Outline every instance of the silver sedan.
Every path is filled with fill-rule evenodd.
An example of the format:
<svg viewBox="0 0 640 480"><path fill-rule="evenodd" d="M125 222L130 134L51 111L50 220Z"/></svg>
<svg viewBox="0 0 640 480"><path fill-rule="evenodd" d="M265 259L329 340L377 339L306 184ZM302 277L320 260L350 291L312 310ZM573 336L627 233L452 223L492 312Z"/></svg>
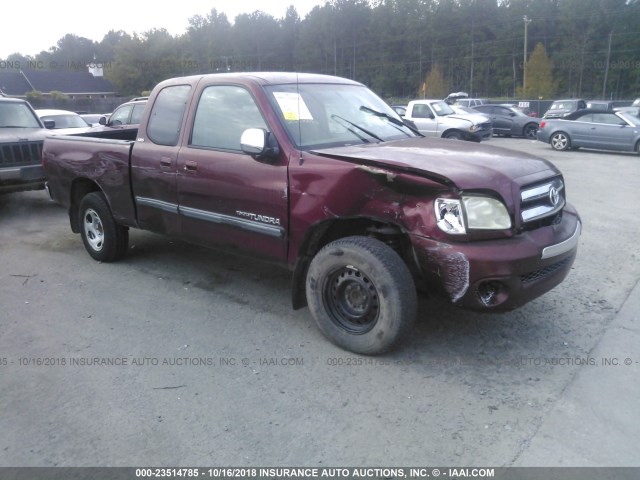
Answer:
<svg viewBox="0 0 640 480"><path fill-rule="evenodd" d="M640 119L624 112L609 112L580 110L563 119L542 119L537 134L538 140L550 144L553 149L562 151L581 147L595 149L640 152Z"/></svg>

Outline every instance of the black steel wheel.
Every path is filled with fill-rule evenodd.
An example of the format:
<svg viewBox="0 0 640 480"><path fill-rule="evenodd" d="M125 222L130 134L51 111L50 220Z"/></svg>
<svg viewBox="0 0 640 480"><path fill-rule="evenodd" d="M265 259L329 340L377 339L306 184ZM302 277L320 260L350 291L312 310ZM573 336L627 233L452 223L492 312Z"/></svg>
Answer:
<svg viewBox="0 0 640 480"><path fill-rule="evenodd" d="M320 330L334 343L350 351L365 354L380 354L394 347L410 329L414 322L417 302L415 285L408 269L398 254L384 243L370 237L348 237L330 243L320 250L311 262L307 275L306 286L307 299L310 310Z"/></svg>

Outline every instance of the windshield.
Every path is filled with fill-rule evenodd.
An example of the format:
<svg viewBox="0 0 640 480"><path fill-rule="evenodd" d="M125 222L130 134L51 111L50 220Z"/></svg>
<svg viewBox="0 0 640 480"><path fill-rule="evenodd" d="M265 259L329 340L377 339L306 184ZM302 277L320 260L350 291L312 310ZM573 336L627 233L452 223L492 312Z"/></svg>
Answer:
<svg viewBox="0 0 640 480"><path fill-rule="evenodd" d="M25 103L15 103L0 103L0 128L42 128L36 116Z"/></svg>
<svg viewBox="0 0 640 480"><path fill-rule="evenodd" d="M640 119L638 115L633 116L633 113L629 112L619 112L619 116L636 127L640 126Z"/></svg>
<svg viewBox="0 0 640 480"><path fill-rule="evenodd" d="M86 121L77 115L46 115L41 117L41 120L53 120L55 123L55 129L72 128L76 128L87 127L89 126Z"/></svg>
<svg viewBox="0 0 640 480"><path fill-rule="evenodd" d="M552 104L550 109L555 110L569 110L573 109L575 104L572 102L563 102L561 103L554 103Z"/></svg>
<svg viewBox="0 0 640 480"><path fill-rule="evenodd" d="M416 136L402 121L396 112L366 87L355 85L323 84L301 84L297 85L278 85L266 87L275 110L279 115L290 137L297 147L302 149L321 148L387 141Z"/></svg>

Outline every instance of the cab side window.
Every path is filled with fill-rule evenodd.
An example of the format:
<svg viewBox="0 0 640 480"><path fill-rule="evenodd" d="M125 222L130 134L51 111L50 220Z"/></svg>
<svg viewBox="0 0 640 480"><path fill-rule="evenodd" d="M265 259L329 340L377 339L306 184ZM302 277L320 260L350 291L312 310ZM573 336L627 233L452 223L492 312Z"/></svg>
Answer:
<svg viewBox="0 0 640 480"><path fill-rule="evenodd" d="M241 136L246 129L253 128L267 129L267 125L250 93L242 87L225 85L214 85L204 89L198 103L193 126L190 144L191 146L241 152Z"/></svg>
<svg viewBox="0 0 640 480"><path fill-rule="evenodd" d="M414 118L433 118L433 115L430 109L427 105L417 104L413 106L413 111L412 113Z"/></svg>

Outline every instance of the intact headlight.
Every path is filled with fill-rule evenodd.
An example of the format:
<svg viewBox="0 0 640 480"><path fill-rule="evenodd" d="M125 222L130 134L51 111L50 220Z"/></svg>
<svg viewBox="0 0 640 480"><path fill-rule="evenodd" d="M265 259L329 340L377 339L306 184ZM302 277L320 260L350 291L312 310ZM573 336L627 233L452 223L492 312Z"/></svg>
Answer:
<svg viewBox="0 0 640 480"><path fill-rule="evenodd" d="M474 132L475 132L479 129L479 125L473 124L469 129L469 131L473 133Z"/></svg>
<svg viewBox="0 0 640 480"><path fill-rule="evenodd" d="M462 199L466 215L468 229L502 230L511 228L511 220L504 204L500 201L490 197L468 196L463 196Z"/></svg>
<svg viewBox="0 0 640 480"><path fill-rule="evenodd" d="M511 220L504 204L498 200L489 197L473 196L463 196L461 200L453 199L437 198L434 204L434 208L438 227L446 233L457 235L466 233L466 229L501 230L511 228Z"/></svg>

